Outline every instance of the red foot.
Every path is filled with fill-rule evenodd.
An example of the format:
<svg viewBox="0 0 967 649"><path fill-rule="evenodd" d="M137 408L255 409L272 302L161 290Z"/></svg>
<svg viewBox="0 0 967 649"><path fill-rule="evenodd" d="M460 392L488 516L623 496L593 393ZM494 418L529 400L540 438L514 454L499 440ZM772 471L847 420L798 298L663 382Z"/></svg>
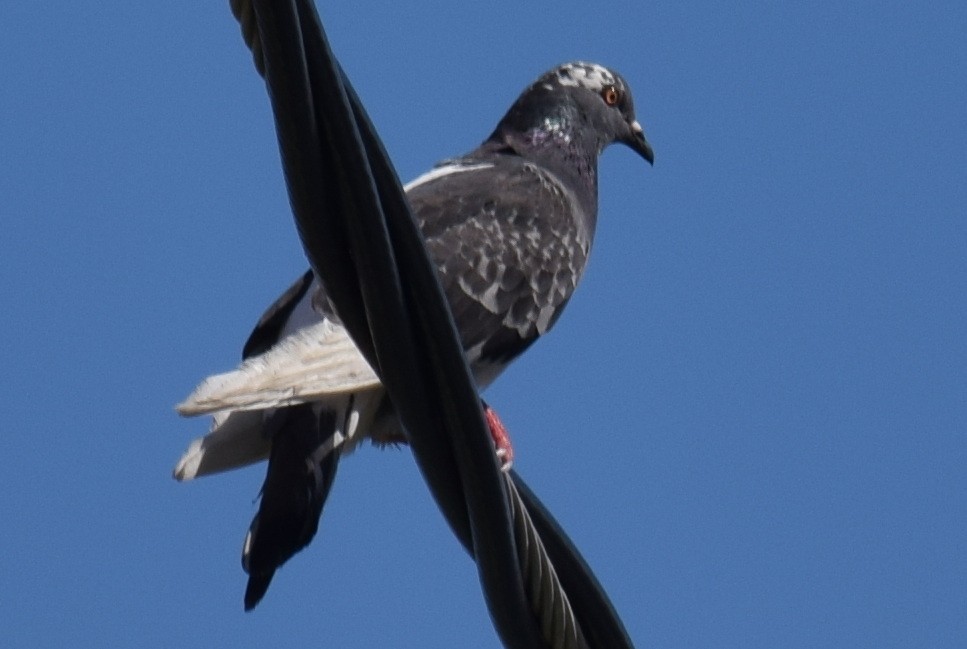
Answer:
<svg viewBox="0 0 967 649"><path fill-rule="evenodd" d="M514 456L514 452L508 431L502 423L497 414L489 405L484 404L484 414L494 442L496 450L496 454L501 466L502 471L507 472L512 468Z"/></svg>

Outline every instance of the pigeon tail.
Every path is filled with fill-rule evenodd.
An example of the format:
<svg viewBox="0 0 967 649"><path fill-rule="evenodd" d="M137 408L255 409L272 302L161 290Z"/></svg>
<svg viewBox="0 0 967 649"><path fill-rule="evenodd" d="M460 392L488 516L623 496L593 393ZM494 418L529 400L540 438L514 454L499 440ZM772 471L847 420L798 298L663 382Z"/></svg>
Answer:
<svg viewBox="0 0 967 649"><path fill-rule="evenodd" d="M264 596L276 570L290 558L309 544L316 533L323 508L335 477L345 435L345 425L353 410L352 398L348 398L345 408L337 409L316 404L308 404L279 409L273 412L266 421L264 430L271 433L271 450L259 508L246 535L242 556L243 567L250 576L244 598L245 611L254 608Z"/></svg>

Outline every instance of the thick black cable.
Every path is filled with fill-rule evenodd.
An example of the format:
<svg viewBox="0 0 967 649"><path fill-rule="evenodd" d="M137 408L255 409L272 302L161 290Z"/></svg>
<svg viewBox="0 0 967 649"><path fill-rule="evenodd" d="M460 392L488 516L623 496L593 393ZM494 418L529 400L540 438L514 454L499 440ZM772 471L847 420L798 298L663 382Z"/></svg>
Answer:
<svg viewBox="0 0 967 649"><path fill-rule="evenodd" d="M307 1L230 0L258 68L266 78L275 117L290 199L307 257L325 283L340 316L363 353L380 374L407 429L417 461L453 531L477 561L484 593L496 628L507 647L544 647L521 585L506 500L478 400L444 296L402 192L398 178L365 111L331 53L313 4ZM631 642L599 584L562 530L518 476L513 477L571 602L584 635L593 647L632 648Z"/></svg>
<svg viewBox="0 0 967 649"><path fill-rule="evenodd" d="M372 174L335 65L313 6L303 0L294 2L255 0L253 6L265 60L265 75L279 127L279 139L293 210L309 260L325 282L336 309L356 342L370 357L393 401L417 455L426 449L437 458L448 446L464 484L478 569L495 628L506 646L523 648L545 646L528 604L517 564L509 513L480 406L439 285L425 252L397 275L396 262ZM343 218L348 248L361 291L331 286L347 277L327 272L333 247L332 222ZM435 495L452 498L454 485L435 488L438 463L419 461ZM316 152L296 156L294 165L287 160L289 151L306 146L291 128L304 128ZM418 303L441 302L439 309L412 308L413 284L423 290ZM422 252L422 242L411 216L397 230L398 237L408 227ZM311 187L333 183L338 200ZM408 211L398 180L394 183L399 205ZM424 317L428 312L439 321L439 312L447 314L442 327ZM360 326L358 306L361 294L367 326ZM422 330L422 337L413 337L409 323ZM306 40L313 41L311 58L306 56ZM324 167L322 173L305 175L317 165ZM435 290L427 293L426 274ZM316 124L306 124L308 115L315 117Z"/></svg>
<svg viewBox="0 0 967 649"><path fill-rule="evenodd" d="M398 257L387 229L394 219L412 220L406 202L402 203L403 212L387 198L395 193L402 198L402 189L392 168L382 164L378 181L374 178L373 153L364 145L360 117L368 122L358 101L350 102L349 95L355 96L330 50L313 11L311 16L300 15L300 27L311 34L304 39L315 105L320 122L326 124L331 133L330 165L361 194L363 214L380 214L378 218L347 218L347 224L359 242L354 255L357 265L357 281L363 292L370 291L369 299L364 298L370 330L377 357L372 365L377 368L403 421L414 420L425 423L437 416L434 406L439 392L427 380L427 371L413 371L426 363L426 356L420 353L420 339L413 331L412 296L406 294L407 283L401 263L406 263L406 256ZM409 441L416 444L415 456L429 482L456 534L472 547L472 534L459 473L448 444L434 436L419 435ZM361 169L367 175L365 182L356 182L353 172ZM317 249L306 236L302 234L306 250ZM296 0L301 15L305 13L304 3ZM372 141L374 133L369 127L367 140ZM390 217L388 206L395 207L395 214ZM337 104L336 87L342 92ZM312 223L299 227L307 231ZM413 380L414 374L424 380ZM358 214L349 210L346 215Z"/></svg>
<svg viewBox="0 0 967 649"><path fill-rule="evenodd" d="M345 210L345 201L338 185L332 181L331 161L322 157L328 145L319 128L314 110L301 33L295 10L277 12L285 3L264 2L257 28L264 32L258 41L274 115L283 168L293 213L297 215L318 214L318 219L296 219L301 238L323 239L319 255L305 250L317 275L327 278L327 288L333 300L340 308L340 317L351 332L359 332L367 329L362 297L355 279L355 264L350 253L351 247L344 223L334 216ZM365 356L372 362L376 356L369 336L360 336L355 342ZM266 38L266 33L275 34L276 38ZM303 227L313 228L307 232L302 232Z"/></svg>
<svg viewBox="0 0 967 649"><path fill-rule="evenodd" d="M561 526L515 470L509 474L519 496L523 502L562 584L569 597L571 606L590 647L605 649L633 649L632 641L606 593L590 568Z"/></svg>

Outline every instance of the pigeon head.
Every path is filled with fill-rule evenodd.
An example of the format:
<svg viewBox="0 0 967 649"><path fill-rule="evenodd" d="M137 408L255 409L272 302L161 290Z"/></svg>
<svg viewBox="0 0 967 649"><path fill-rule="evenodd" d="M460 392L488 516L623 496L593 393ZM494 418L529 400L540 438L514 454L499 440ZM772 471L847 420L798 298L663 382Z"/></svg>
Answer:
<svg viewBox="0 0 967 649"><path fill-rule="evenodd" d="M588 161L592 165L604 148L614 142L624 143L653 165L654 154L635 115L633 98L627 83L618 73L598 64L583 62L569 62L546 72L524 91L497 126L489 141L512 147L525 155L538 155L547 150L564 150L569 158L579 156L593 159Z"/></svg>

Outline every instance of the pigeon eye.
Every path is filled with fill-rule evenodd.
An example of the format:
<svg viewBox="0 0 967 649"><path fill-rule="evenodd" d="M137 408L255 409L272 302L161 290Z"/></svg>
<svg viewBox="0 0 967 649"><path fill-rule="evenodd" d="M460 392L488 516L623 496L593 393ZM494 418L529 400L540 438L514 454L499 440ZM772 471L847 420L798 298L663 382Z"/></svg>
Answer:
<svg viewBox="0 0 967 649"><path fill-rule="evenodd" d="M620 101L620 93L615 86L607 86L602 90L601 95L603 99L608 106L614 106Z"/></svg>

